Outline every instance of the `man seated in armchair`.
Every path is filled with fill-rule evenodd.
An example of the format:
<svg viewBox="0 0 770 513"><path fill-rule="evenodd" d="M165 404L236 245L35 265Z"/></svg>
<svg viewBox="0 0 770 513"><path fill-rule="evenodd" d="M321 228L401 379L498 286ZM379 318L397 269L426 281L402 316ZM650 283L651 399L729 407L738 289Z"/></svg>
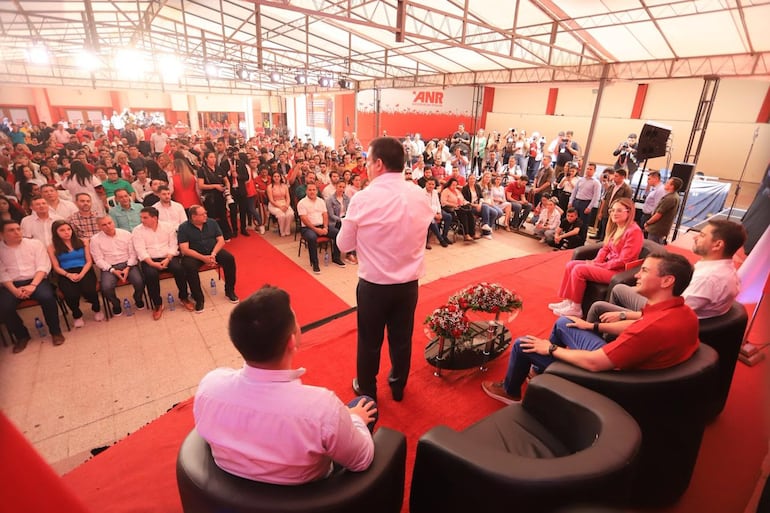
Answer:
<svg viewBox="0 0 770 513"><path fill-rule="evenodd" d="M695 313L699 319L711 318L725 314L731 307L740 290L740 282L732 259L734 254L745 244L747 233L742 225L728 220L712 219L694 238L692 251L702 259L694 265L693 276L688 286L682 293L685 302ZM641 317L641 311L647 302L647 298L642 295L633 287L623 284L619 284L612 288L610 295L610 302L598 301L592 305L586 317L587 322L611 322L629 319L635 320Z"/></svg>
<svg viewBox="0 0 770 513"><path fill-rule="evenodd" d="M690 282L693 271L692 265L682 255L667 253L655 253L646 258L636 276L638 293L648 299L642 317L636 321L630 320L607 323L600 322L590 323L574 316L562 317L555 324L549 339L543 339L528 335L518 338L512 348L504 382L483 381L482 388L487 395L506 404L521 401L521 388L533 365L541 371L558 359L593 372L613 370L651 370L671 367L687 360L698 348L698 319L690 307L685 304L681 294ZM603 337L606 332L618 336L614 341L607 343Z"/></svg>
<svg viewBox="0 0 770 513"><path fill-rule="evenodd" d="M303 385L300 379L305 370L293 367L293 359L300 346L301 334L287 293L275 287L265 286L234 308L229 319L229 337L245 361L241 369L219 368L208 373L201 381L195 396L193 412L197 431L209 443L216 465L230 473L250 480L285 485L295 485L323 479L331 474L333 461L354 472L366 470L371 465L374 455L374 443L370 432L376 420L376 404L368 397L357 397L346 407L334 393L322 387Z"/></svg>

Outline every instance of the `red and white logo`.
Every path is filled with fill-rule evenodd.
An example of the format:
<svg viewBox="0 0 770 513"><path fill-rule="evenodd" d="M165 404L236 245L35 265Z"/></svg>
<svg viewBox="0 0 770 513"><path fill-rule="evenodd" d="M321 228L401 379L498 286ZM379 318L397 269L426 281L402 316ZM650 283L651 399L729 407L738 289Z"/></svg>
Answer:
<svg viewBox="0 0 770 513"><path fill-rule="evenodd" d="M415 105L420 105L443 106L444 96L444 91L413 91L413 98L412 103Z"/></svg>

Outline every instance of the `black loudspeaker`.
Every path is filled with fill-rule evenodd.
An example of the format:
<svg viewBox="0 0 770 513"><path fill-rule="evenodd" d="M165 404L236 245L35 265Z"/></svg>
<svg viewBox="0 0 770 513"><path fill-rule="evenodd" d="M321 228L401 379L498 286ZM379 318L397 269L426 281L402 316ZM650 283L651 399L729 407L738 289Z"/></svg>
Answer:
<svg viewBox="0 0 770 513"><path fill-rule="evenodd" d="M683 181L683 185L679 192L683 192L687 189L694 174L695 170L695 164L682 162L677 162L673 164L673 166L669 178L673 178L675 177L679 178Z"/></svg>
<svg viewBox="0 0 770 513"><path fill-rule="evenodd" d="M664 156L666 152L667 143L671 132L671 127L661 125L649 122L646 122L642 129L637 146L637 153L636 157L638 162L648 159Z"/></svg>

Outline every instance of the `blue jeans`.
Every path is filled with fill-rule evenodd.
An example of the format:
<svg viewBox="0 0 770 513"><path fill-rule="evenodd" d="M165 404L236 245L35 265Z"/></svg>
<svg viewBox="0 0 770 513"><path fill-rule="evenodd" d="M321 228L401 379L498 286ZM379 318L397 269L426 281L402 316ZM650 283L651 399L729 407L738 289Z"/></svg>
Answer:
<svg viewBox="0 0 770 513"><path fill-rule="evenodd" d="M482 225L486 224L493 227L498 215L497 211L492 207L487 204L481 204L481 209L479 214L482 222Z"/></svg>
<svg viewBox="0 0 770 513"><path fill-rule="evenodd" d="M306 240L311 264L314 267L319 265L318 254L318 244L317 240L319 236L316 232L305 226L301 226L301 237ZM332 259L336 260L340 258L340 252L336 244L336 238L338 230L334 225L328 225L328 233L323 237L329 237L332 251Z"/></svg>
<svg viewBox="0 0 770 513"><path fill-rule="evenodd" d="M442 226L439 226L439 223L434 219L429 226L429 233L433 232L439 241L446 240L448 233L452 220L452 215L448 212L441 210L442 222Z"/></svg>
<svg viewBox="0 0 770 513"><path fill-rule="evenodd" d="M534 353L525 353L521 347L522 338L518 338L513 345L509 358L508 366L503 385L505 389L510 395L518 397L521 395L521 386L528 375L531 364L542 371L556 360L551 356ZM566 326L571 320L566 317L560 317L555 324L549 339L553 344L571 349L592 350L598 349L605 345L605 340L600 336L588 331Z"/></svg>

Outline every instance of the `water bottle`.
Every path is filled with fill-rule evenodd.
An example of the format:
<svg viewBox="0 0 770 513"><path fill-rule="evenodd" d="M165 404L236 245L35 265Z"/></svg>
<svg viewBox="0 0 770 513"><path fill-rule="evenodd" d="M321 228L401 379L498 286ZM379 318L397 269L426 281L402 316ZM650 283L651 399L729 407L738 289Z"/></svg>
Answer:
<svg viewBox="0 0 770 513"><path fill-rule="evenodd" d="M175 309L175 301L173 296L172 293L169 293L167 299L169 311L174 311Z"/></svg>
<svg viewBox="0 0 770 513"><path fill-rule="evenodd" d="M217 289L216 282L214 278L213 277L210 281L210 295L214 296L217 295Z"/></svg>
<svg viewBox="0 0 770 513"><path fill-rule="evenodd" d="M46 327L43 323L39 317L35 317L34 323L40 337L41 338L46 337L47 335L47 331Z"/></svg>
<svg viewBox="0 0 770 513"><path fill-rule="evenodd" d="M123 302L123 309L127 317L128 316L132 316L133 314L131 304L128 298L125 298Z"/></svg>
<svg viewBox="0 0 770 513"><path fill-rule="evenodd" d="M329 253L330 252L326 251L324 253L324 265L327 266L329 265Z"/></svg>

